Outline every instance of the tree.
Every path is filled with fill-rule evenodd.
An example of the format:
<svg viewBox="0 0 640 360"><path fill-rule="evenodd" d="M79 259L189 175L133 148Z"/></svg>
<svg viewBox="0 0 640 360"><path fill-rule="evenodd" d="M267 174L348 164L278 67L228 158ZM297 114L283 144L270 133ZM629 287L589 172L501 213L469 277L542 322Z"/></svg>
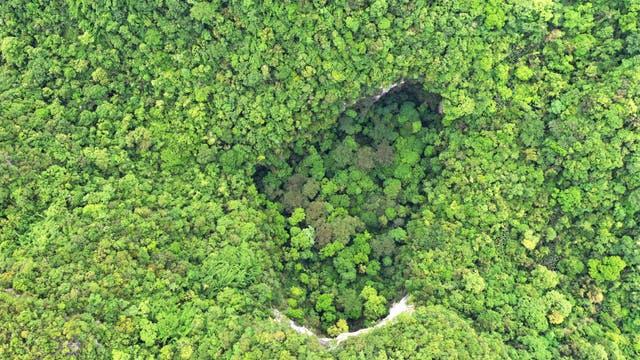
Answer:
<svg viewBox="0 0 640 360"><path fill-rule="evenodd" d="M205 23L210 23L215 17L220 2L216 0L211 2L207 1L196 2L192 7L190 11L190 14L193 19Z"/></svg>
<svg viewBox="0 0 640 360"><path fill-rule="evenodd" d="M342 333L344 333L349 332L349 328L347 322L343 319L339 319L336 323L335 325L330 326L327 330L328 335L332 337L334 337Z"/></svg>
<svg viewBox="0 0 640 360"><path fill-rule="evenodd" d="M364 301L364 314L365 318L370 320L374 320L380 317L385 314L387 310L385 306L387 301L384 297L379 295L376 289L372 287L367 285L362 290L360 294L360 298Z"/></svg>
<svg viewBox="0 0 640 360"><path fill-rule="evenodd" d="M304 209L300 208L296 208L291 215L288 220L288 221L291 226L295 226L299 224L301 222L305 220L306 215Z"/></svg>
<svg viewBox="0 0 640 360"><path fill-rule="evenodd" d="M291 229L291 246L299 250L304 250L308 249L312 247L315 241L315 231L313 227L307 227L303 229L297 228L295 227Z"/></svg>
<svg viewBox="0 0 640 360"><path fill-rule="evenodd" d="M486 287L485 281L482 277L477 271L470 271L463 274L464 285L466 290L471 292L477 294L481 293Z"/></svg>
<svg viewBox="0 0 640 360"><path fill-rule="evenodd" d="M532 285L537 289L543 290L555 288L559 283L560 279L559 275L555 272L542 265L538 265L531 273L533 277L532 280Z"/></svg>
<svg viewBox="0 0 640 360"><path fill-rule="evenodd" d="M621 257L617 256L608 256L601 259L591 259L588 261L589 275L594 279L598 281L614 281L618 280L622 271L626 266L625 261Z"/></svg>
<svg viewBox="0 0 640 360"><path fill-rule="evenodd" d="M572 304L568 301L564 295L557 291L553 290L545 294L545 300L550 310L550 314L548 316L549 322L552 324L561 324L564 320L571 312L572 308Z"/></svg>

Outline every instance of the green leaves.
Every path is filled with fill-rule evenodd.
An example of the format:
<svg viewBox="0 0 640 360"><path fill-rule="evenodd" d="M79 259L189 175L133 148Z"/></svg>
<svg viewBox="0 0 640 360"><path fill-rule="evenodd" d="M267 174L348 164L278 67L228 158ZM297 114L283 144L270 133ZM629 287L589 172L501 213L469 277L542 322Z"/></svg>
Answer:
<svg viewBox="0 0 640 360"><path fill-rule="evenodd" d="M637 2L467 1L420 2L402 1L174 1L119 3L69 2L68 6L7 0L0 9L0 335L0 358L246 358L638 358L637 250L640 176L638 114L640 41ZM376 321L406 288L419 304L441 304L419 309L402 320L327 352L317 342L270 319L274 306L313 329L337 334ZM392 83L398 85L381 97L376 96Z"/></svg>
<svg viewBox="0 0 640 360"><path fill-rule="evenodd" d="M470 271L463 274L464 285L466 290L471 292L477 294L481 293L486 287L486 283L480 274L476 271Z"/></svg>
<svg viewBox="0 0 640 360"><path fill-rule="evenodd" d="M312 227L308 227L301 230L294 227L291 231L292 235L291 240L291 245L295 248L301 250L309 249L313 245L315 241L315 231Z"/></svg>
<svg viewBox="0 0 640 360"><path fill-rule="evenodd" d="M419 121L420 117L419 112L415 108L415 104L411 102L406 102L401 105L399 114L397 119L400 124L403 124L409 122Z"/></svg>
<svg viewBox="0 0 640 360"><path fill-rule="evenodd" d="M558 196L558 201L563 211L569 214L579 214L581 207L582 193L580 189L576 186L563 190Z"/></svg>
<svg viewBox="0 0 640 360"><path fill-rule="evenodd" d="M145 319L143 319L141 326L140 334L140 338L145 344L147 347L153 346L156 340L156 330L154 324Z"/></svg>
<svg viewBox="0 0 640 360"><path fill-rule="evenodd" d="M316 301L315 310L321 312L335 312L335 308L332 304L334 299L334 295L332 294L321 294Z"/></svg>
<svg viewBox="0 0 640 360"><path fill-rule="evenodd" d="M360 298L364 301L364 315L366 319L373 320L378 318L382 316L387 312L386 305L386 299L382 296L378 295L376 289L370 286L365 286L362 290L360 294Z"/></svg>
<svg viewBox="0 0 640 360"><path fill-rule="evenodd" d="M526 66L522 65L516 68L515 73L516 78L520 80L524 81L528 80L532 78L534 74L533 70L532 69Z"/></svg>
<svg viewBox="0 0 640 360"><path fill-rule="evenodd" d="M211 1L198 1L191 7L190 12L190 16L195 20L210 24L214 19L217 13L218 8L219 4L219 0L215 0Z"/></svg>
<svg viewBox="0 0 640 360"><path fill-rule="evenodd" d="M305 220L306 215L304 209L300 208L296 208L289 218L288 221L290 225L295 226L297 225L304 220Z"/></svg>
<svg viewBox="0 0 640 360"><path fill-rule="evenodd" d="M590 259L588 262L589 275L594 279L598 281L614 281L618 280L621 272L627 265L625 261L619 256L607 256L600 259Z"/></svg>
<svg viewBox="0 0 640 360"><path fill-rule="evenodd" d="M26 53L23 51L26 44L26 42L19 39L13 36L6 36L1 39L0 44L0 54L2 55L2 59L8 64L15 66L20 66L24 64L26 59Z"/></svg>
<svg viewBox="0 0 640 360"><path fill-rule="evenodd" d="M242 289L247 287L257 280L262 271L261 263L254 250L249 247L245 242L237 246L226 246L210 255L204 260L200 275L202 279L202 284L207 294L214 295L219 291L226 287L230 287Z"/></svg>
<svg viewBox="0 0 640 360"><path fill-rule="evenodd" d="M573 306L562 293L555 291L550 291L545 295L545 299L549 308L550 312L548 316L549 322L554 325L561 324L564 320L571 312Z"/></svg>

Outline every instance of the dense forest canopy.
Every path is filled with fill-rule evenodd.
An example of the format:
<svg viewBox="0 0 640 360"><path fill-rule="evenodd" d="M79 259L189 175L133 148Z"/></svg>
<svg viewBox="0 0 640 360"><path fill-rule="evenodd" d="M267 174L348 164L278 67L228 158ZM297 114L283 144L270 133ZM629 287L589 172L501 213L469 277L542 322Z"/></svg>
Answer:
<svg viewBox="0 0 640 360"><path fill-rule="evenodd" d="M0 359L106 358L359 359L416 358L631 359L640 357L640 36L640 1L479 1L338 0L148 1L4 0L0 12ZM408 294L416 310L389 324L331 349L273 319L274 308L318 333L330 336L365 327L386 316L390 304Z"/></svg>

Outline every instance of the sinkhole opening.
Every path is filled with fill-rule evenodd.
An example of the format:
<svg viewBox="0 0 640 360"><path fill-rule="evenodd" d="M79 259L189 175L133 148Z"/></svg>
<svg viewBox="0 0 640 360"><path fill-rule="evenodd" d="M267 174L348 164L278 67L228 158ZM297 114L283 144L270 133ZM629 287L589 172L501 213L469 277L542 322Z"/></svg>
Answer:
<svg viewBox="0 0 640 360"><path fill-rule="evenodd" d="M281 308L288 317L318 332L331 336L369 326L387 315L389 305L404 296L404 284L409 272L407 263L411 257L412 221L417 220L425 201L422 182L431 175L431 160L437 155L435 145L441 125L439 110L440 96L423 90L422 84L404 83L381 96L364 99L341 114L330 130L314 136L315 141L301 141L286 149L284 157L275 155L257 168L254 176L257 187L267 198L270 205L283 215L285 240L281 248L282 280L285 293Z"/></svg>

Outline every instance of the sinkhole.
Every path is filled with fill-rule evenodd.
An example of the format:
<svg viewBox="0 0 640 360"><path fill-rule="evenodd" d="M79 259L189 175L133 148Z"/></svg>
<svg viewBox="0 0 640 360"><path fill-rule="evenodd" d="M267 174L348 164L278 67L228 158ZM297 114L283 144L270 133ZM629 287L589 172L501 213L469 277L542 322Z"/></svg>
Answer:
<svg viewBox="0 0 640 360"><path fill-rule="evenodd" d="M255 171L254 179L259 189L286 220L283 226L287 237L280 254L283 271L284 299L281 308L287 316L319 332L331 336L365 327L387 315L388 305L404 296L404 283L409 274L407 263L411 256L412 226L425 202L423 182L431 174L431 161L436 155L435 143L441 128L441 117L439 113L440 96L423 90L422 83L403 83L391 90L361 101L341 114L330 130L316 135L311 142L298 142L287 149L285 158L269 159Z"/></svg>

